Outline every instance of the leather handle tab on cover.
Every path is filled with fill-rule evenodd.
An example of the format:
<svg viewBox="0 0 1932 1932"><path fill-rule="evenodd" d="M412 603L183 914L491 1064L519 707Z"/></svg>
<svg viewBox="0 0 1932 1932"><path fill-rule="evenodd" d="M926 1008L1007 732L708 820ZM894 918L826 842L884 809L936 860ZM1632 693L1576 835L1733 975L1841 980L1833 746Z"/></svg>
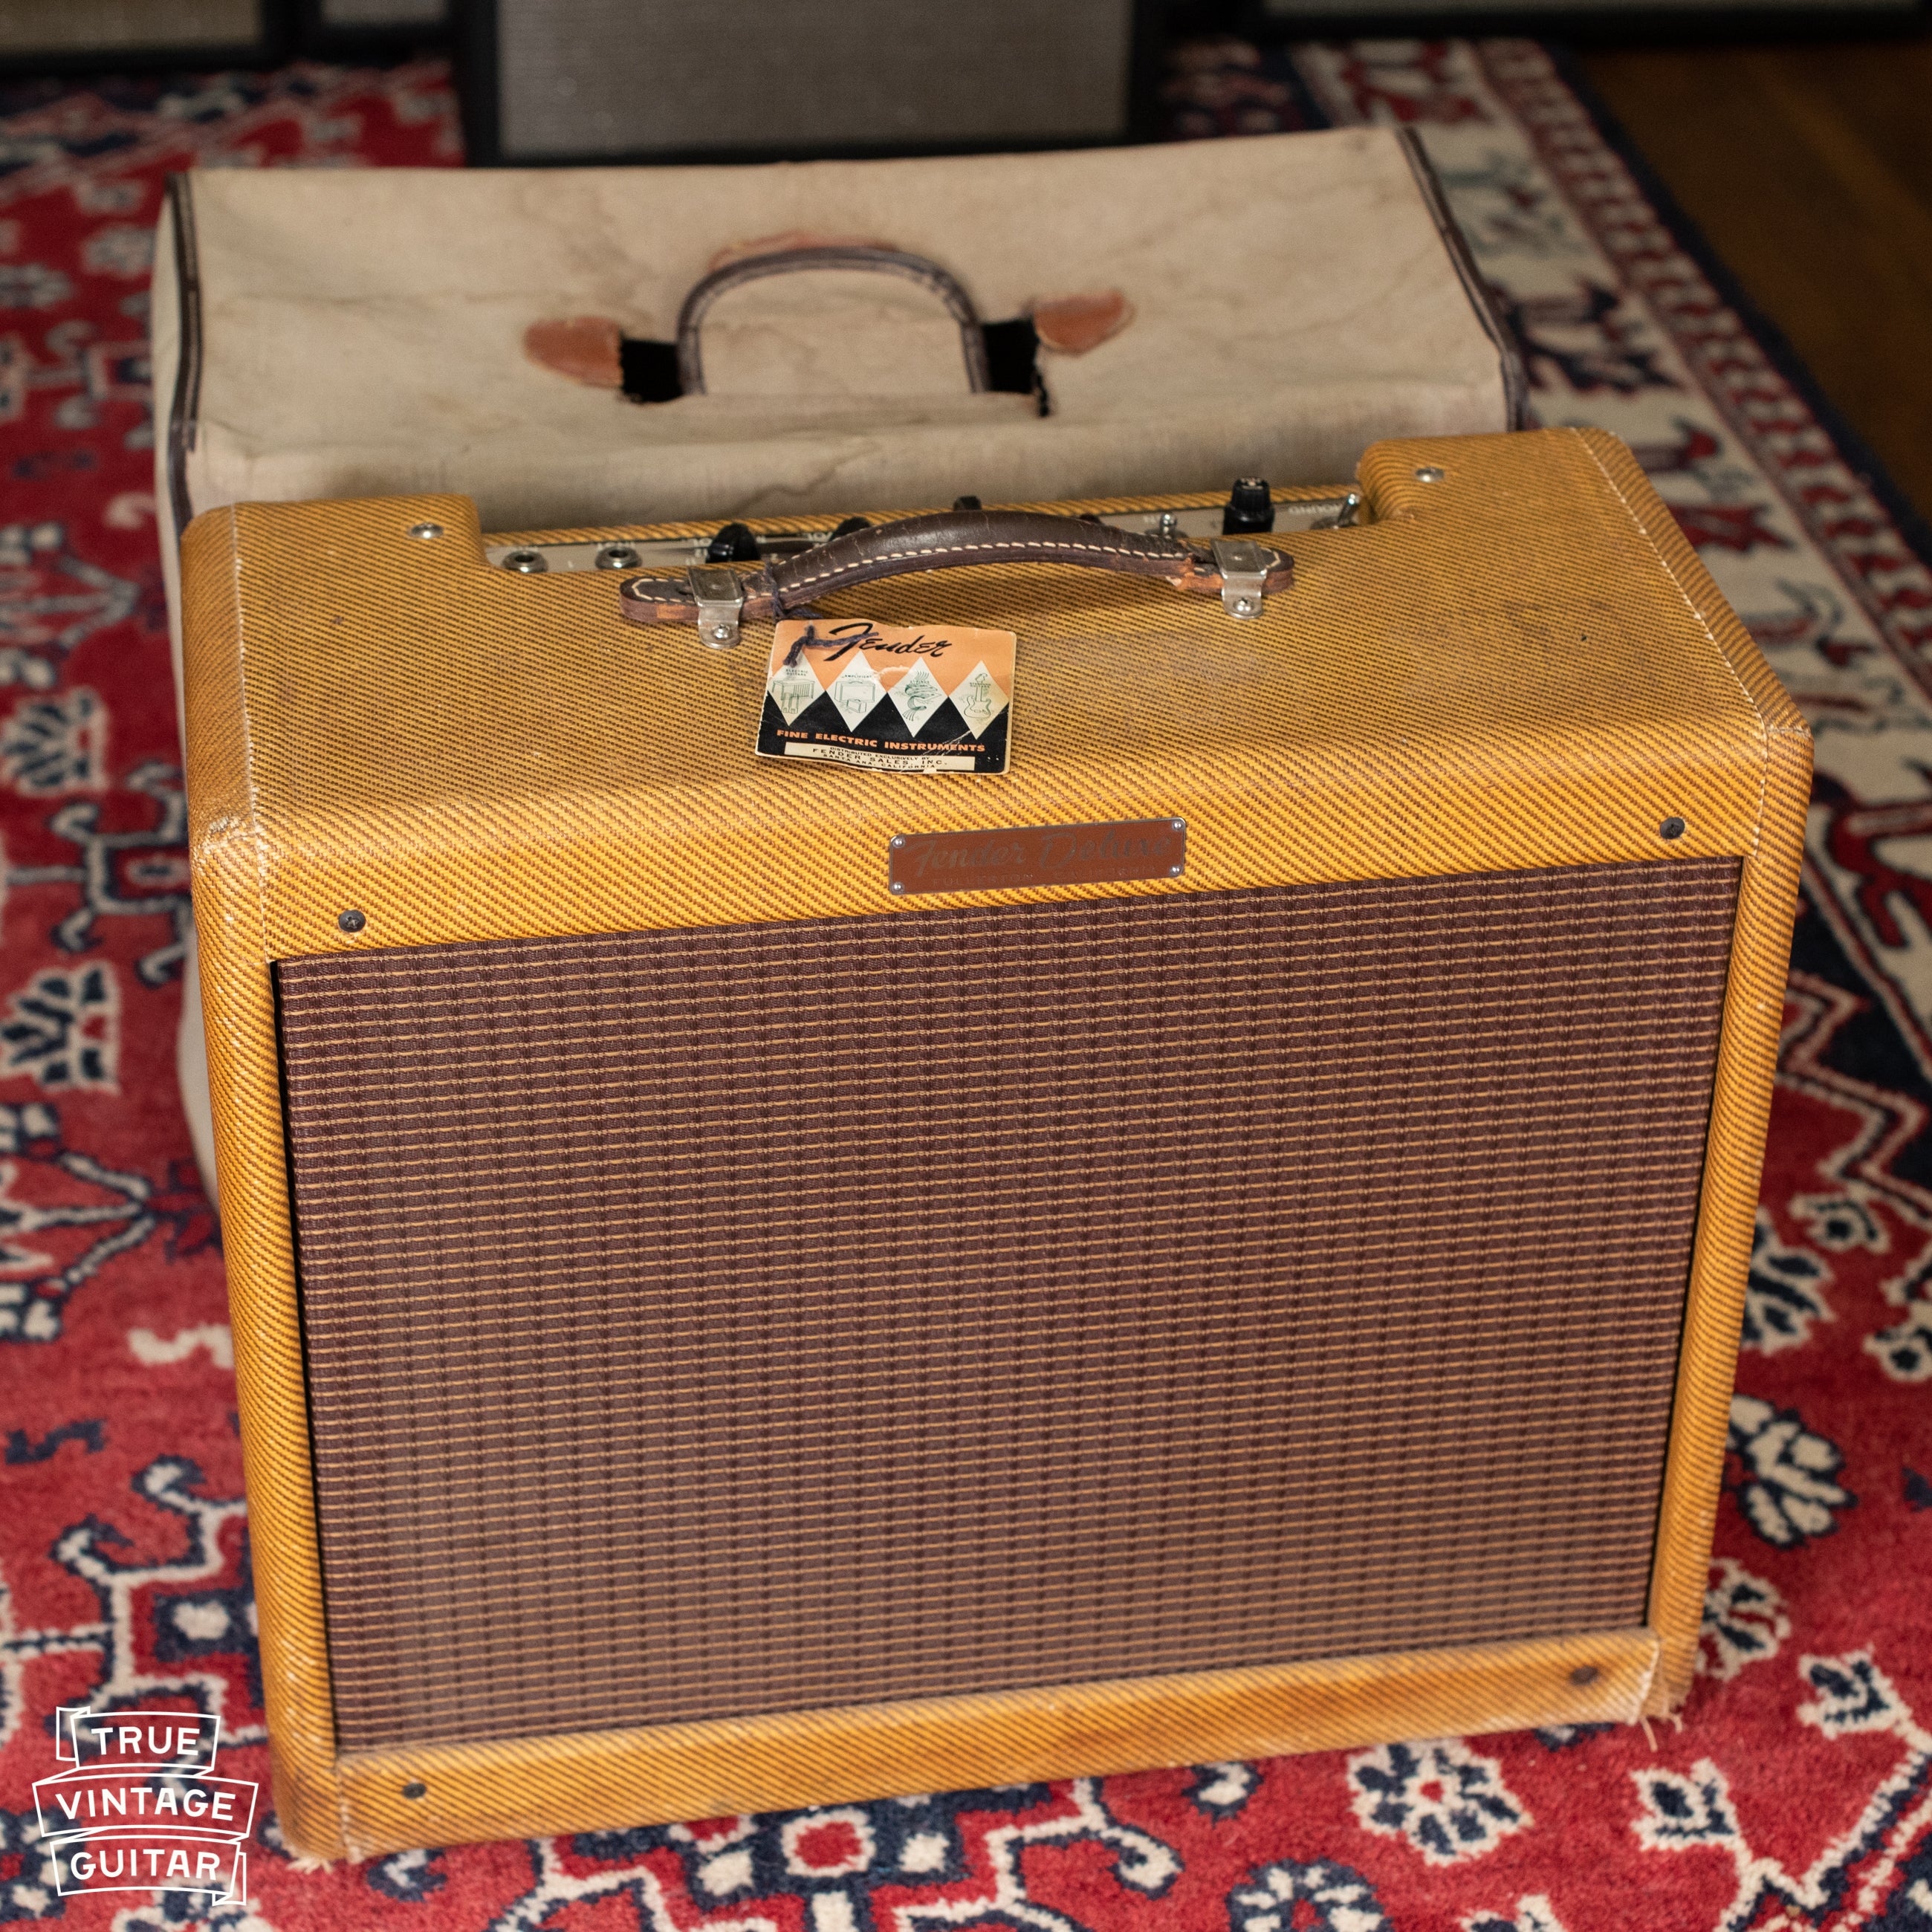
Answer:
<svg viewBox="0 0 1932 1932"><path fill-rule="evenodd" d="M910 572L979 565L1047 562L1102 569L1160 579L1190 594L1224 595L1228 588L1216 550L1177 538L1136 534L1094 522L1018 511L955 511L880 524L772 564L739 580L744 598L740 614L746 620L777 619L830 591ZM623 616L636 622L653 623L694 620L700 614L692 590L681 579L634 578L625 582L620 601ZM1286 588L1292 581L1292 558L1257 545L1252 548L1259 568L1255 588L1261 593Z"/></svg>

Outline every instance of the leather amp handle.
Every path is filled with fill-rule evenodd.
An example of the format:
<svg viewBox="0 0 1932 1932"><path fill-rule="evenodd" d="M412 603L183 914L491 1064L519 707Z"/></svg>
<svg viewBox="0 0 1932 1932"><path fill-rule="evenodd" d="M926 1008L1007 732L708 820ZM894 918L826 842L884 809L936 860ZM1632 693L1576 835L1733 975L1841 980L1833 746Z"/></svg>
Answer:
<svg viewBox="0 0 1932 1932"><path fill-rule="evenodd" d="M1023 511L952 511L877 524L795 556L777 561L736 580L744 620L778 619L829 591L907 573L986 564L1052 562L1160 579L1186 593L1225 596L1229 587L1222 568L1229 548L1197 547L1182 539L1132 533L1094 522ZM700 613L693 586L676 579L632 578L625 582L620 602L623 616L636 622L658 623L696 620ZM1286 588L1292 581L1293 559L1260 545L1243 544L1257 566L1256 590L1262 593Z"/></svg>

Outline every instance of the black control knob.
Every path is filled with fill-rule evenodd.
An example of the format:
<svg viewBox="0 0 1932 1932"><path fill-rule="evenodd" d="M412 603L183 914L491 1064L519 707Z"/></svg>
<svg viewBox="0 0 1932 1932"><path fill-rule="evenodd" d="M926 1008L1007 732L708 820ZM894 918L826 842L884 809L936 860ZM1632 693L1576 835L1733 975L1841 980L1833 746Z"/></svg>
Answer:
<svg viewBox="0 0 1932 1932"><path fill-rule="evenodd" d="M1269 485L1264 479L1245 477L1234 482L1223 512L1222 534L1226 536L1249 535L1272 531L1276 518Z"/></svg>
<svg viewBox="0 0 1932 1932"><path fill-rule="evenodd" d="M734 521L724 525L710 540L706 548L705 561L710 565L759 561L760 553L757 538L744 523Z"/></svg>

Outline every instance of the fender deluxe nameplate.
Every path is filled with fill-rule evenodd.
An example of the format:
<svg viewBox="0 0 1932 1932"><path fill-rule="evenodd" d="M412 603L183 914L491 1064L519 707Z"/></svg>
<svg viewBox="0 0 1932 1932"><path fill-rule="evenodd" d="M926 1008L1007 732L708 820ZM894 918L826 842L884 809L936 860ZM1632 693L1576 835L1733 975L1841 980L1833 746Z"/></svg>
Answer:
<svg viewBox="0 0 1932 1932"><path fill-rule="evenodd" d="M1186 826L1179 818L1014 828L896 836L889 845L889 882L895 893L944 892L1172 878L1184 872Z"/></svg>

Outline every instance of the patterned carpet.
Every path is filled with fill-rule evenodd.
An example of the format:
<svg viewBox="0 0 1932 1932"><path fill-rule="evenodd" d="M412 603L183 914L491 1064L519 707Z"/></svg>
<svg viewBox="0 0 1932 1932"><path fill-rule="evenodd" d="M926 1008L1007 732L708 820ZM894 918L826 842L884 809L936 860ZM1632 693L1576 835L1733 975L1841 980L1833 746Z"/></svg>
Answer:
<svg viewBox="0 0 1932 1932"><path fill-rule="evenodd" d="M904 1932L948 1926L1210 1932L1714 1932L1720 1927L1932 1929L1932 551L1539 46L1511 42L1345 45L1268 52L1226 41L1180 50L1170 92L1176 131L1192 136L1391 118L1418 127L1521 338L1544 422L1600 423L1628 439L1816 727L1820 778L1700 1678L1681 1726L1539 1732L546 1841L420 1851L321 1870L300 1869L260 1816L243 1899L214 1907L155 1888L65 1900L52 1896L30 1787L52 1771L55 1707L192 1704L222 1720L225 1774L266 1778L220 1258L174 1099L171 1059L185 890L180 784L156 552L144 346L148 242L164 170L179 166L455 162L448 80L438 65L10 91L0 107L0 825L6 897L0 1019L0 1917L143 1932L211 1922L230 1932L392 1927Z"/></svg>

